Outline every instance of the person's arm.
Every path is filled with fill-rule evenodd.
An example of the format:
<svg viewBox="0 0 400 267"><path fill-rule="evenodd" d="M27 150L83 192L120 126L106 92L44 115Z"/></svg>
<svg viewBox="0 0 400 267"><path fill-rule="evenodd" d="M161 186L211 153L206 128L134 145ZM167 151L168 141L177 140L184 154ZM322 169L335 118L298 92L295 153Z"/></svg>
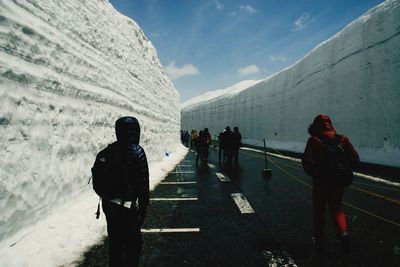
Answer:
<svg viewBox="0 0 400 267"><path fill-rule="evenodd" d="M302 165L304 170L308 175L313 176L314 172L314 168L313 149L312 150L313 143L313 139L311 138L309 138L305 150L303 154L302 161Z"/></svg>
<svg viewBox="0 0 400 267"><path fill-rule="evenodd" d="M147 207L149 203L149 175L148 164L145 152L144 152L143 148L139 147L141 148L138 151L138 157L139 169L138 167L139 172L138 174L140 178L139 182L138 199L139 207L138 211L139 215L139 222L140 226L143 225Z"/></svg>
<svg viewBox="0 0 400 267"><path fill-rule="evenodd" d="M353 169L360 161L359 156L357 152L354 147L346 136L343 136L344 148L348 156L350 157L351 161L351 168Z"/></svg>

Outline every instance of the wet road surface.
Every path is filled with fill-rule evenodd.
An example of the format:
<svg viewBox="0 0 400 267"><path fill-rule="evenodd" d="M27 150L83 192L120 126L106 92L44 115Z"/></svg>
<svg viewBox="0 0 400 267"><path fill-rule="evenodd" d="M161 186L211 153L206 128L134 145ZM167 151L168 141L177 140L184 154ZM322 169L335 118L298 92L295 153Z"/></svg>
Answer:
<svg viewBox="0 0 400 267"><path fill-rule="evenodd" d="M348 255L342 255L339 241L334 238L333 228L327 217L326 238L326 246L323 253L316 253L311 245L312 226L311 179L304 172L298 162L269 156L269 167L272 171L272 179L262 179L261 172L264 166L264 157L262 153L241 149L239 166L219 164L217 150L210 148L209 164L196 168L195 154L191 151L177 167L151 194L151 201L143 230L144 248L140 266L400 266L400 188L382 184L355 177L353 185L345 191L343 208L346 214L353 252ZM107 262L103 259L96 262Z"/></svg>

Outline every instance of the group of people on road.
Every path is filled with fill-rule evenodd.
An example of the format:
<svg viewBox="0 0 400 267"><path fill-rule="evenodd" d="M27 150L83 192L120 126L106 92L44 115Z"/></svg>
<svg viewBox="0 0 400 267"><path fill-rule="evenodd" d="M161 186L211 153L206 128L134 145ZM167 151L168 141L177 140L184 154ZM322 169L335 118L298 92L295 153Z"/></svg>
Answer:
<svg viewBox="0 0 400 267"><path fill-rule="evenodd" d="M225 129L219 133L218 137L219 157L219 161L221 162L230 164L233 163L237 165L239 162L239 149L242 144L242 137L239 131L239 127L234 127L233 132L228 125ZM196 130L191 130L190 136L188 132L189 131L181 130L181 141L185 146L189 147L189 138L190 140L190 148L195 149L197 154L196 159L196 163L200 161L204 163L208 162L208 151L211 144L211 135L207 127L203 129L205 130L200 130L198 134Z"/></svg>
<svg viewBox="0 0 400 267"><path fill-rule="evenodd" d="M219 133L218 137L219 145L219 161L225 162L229 164L231 163L238 164L239 162L239 148L241 147L242 143L242 137L239 131L239 127L234 127L233 133L231 130L229 126L227 126L223 131Z"/></svg>
<svg viewBox="0 0 400 267"><path fill-rule="evenodd" d="M140 134L139 122L133 117L122 117L115 122L117 141L98 153L95 163L92 169L93 187L102 200L107 222L107 230L109 238L109 266L137 266L142 248L142 241L140 229L143 224L149 200L149 172L145 152L139 144ZM313 190L312 194L314 237L314 245L317 250L322 250L324 245L325 210L327 206L341 243L343 252L349 252L350 246L345 216L341 207L344 188L351 183L354 168L359 161L359 156L346 136L337 134L329 117L325 115L318 115L310 126L308 131L311 136L308 141L302 159L302 164L305 172L313 178ZM238 163L238 153L242 138L237 126L233 132L228 125L219 135L219 160ZM197 153L196 164L201 158L202 162L208 162L208 150L212 139L207 127L198 133L193 129L190 135L186 130L181 132L182 143L188 145L191 138L191 146L196 148Z"/></svg>

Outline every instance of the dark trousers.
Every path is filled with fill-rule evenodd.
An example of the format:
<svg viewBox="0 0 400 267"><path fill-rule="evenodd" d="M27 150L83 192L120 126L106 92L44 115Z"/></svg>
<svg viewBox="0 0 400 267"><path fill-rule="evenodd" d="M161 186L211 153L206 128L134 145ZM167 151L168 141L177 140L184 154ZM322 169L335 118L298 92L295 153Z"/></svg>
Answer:
<svg viewBox="0 0 400 267"><path fill-rule="evenodd" d="M343 186L335 186L319 183L314 182L313 187L313 213L314 235L316 241L321 242L324 240L324 236L325 214L326 206L328 206L331 219L335 228L338 234L343 234L347 232L347 227L346 222L345 215L341 207L344 188Z"/></svg>
<svg viewBox="0 0 400 267"><path fill-rule="evenodd" d="M106 216L108 237L109 237L109 267L138 266L139 259L142 248L142 239L140 229L138 222L138 214L136 209L130 209L108 201L104 199L103 204L103 210Z"/></svg>
<svg viewBox="0 0 400 267"><path fill-rule="evenodd" d="M240 148L233 148L232 153L234 163L238 164L236 163L238 163L239 149Z"/></svg>

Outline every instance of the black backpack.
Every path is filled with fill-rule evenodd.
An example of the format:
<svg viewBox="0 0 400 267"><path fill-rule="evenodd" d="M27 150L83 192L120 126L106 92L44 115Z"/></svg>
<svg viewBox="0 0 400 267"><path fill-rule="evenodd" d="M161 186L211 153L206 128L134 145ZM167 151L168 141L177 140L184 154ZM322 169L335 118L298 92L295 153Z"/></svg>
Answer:
<svg viewBox="0 0 400 267"><path fill-rule="evenodd" d="M91 169L92 175L92 180L93 188L97 195L102 199L111 199L119 197L123 194L124 187L124 183L121 178L122 177L121 172L123 170L123 166L122 160L116 146L108 145L108 147L99 152L96 157L95 163ZM100 212L100 200L96 214L96 218L99 218Z"/></svg>
<svg viewBox="0 0 400 267"><path fill-rule="evenodd" d="M336 134L334 141L330 142L327 140L322 140L324 144L325 144L327 148L328 164L329 172L334 178L334 182L344 186L348 186L352 183L353 179L353 172L351 166L351 159L348 152L346 150L340 143L341 136Z"/></svg>

